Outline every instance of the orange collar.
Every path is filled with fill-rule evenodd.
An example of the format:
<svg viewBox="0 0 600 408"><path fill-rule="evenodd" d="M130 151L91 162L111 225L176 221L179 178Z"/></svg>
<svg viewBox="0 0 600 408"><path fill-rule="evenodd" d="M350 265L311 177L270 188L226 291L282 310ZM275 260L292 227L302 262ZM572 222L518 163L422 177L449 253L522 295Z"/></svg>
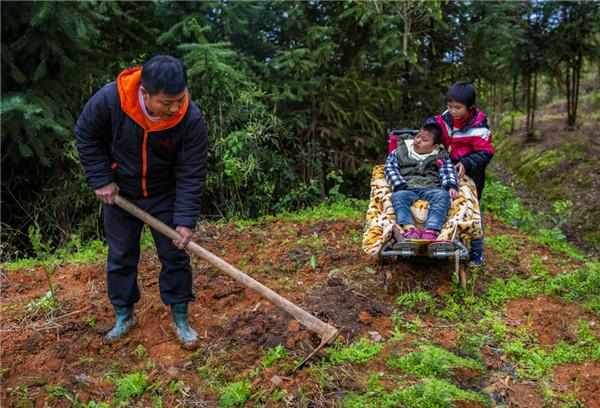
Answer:
<svg viewBox="0 0 600 408"><path fill-rule="evenodd" d="M141 77L142 67L133 67L126 69L119 74L117 78L117 86L122 110L133 120L146 131L151 132L159 131L174 127L182 120L186 113L189 106L189 95L187 92L178 112L170 118L156 121L149 120L139 105L138 91L141 84Z"/></svg>

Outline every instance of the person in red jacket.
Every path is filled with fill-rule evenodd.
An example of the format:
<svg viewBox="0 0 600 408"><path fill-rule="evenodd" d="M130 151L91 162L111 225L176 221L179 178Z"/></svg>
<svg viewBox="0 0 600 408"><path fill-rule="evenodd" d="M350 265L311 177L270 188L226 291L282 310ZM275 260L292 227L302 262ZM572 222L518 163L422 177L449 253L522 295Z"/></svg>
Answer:
<svg viewBox="0 0 600 408"><path fill-rule="evenodd" d="M475 106L476 92L472 84L465 82L458 82L449 87L447 95L447 110L434 118L442 130L442 142L449 152L458 174L459 180L465 174L475 181L479 201L481 198L485 183L485 170L495 152L492 142L492 134L488 126L486 114ZM483 238L471 241L470 261L473 266L484 265L484 249Z"/></svg>
<svg viewBox="0 0 600 408"><path fill-rule="evenodd" d="M201 110L192 102L188 91L186 70L182 62L172 56L158 55L147 60L142 67L129 68L120 73L115 81L106 85L93 95L86 104L75 126L76 144L88 183L103 204L103 219L105 235L108 245L107 274L107 292L116 314L115 326L104 336L105 343L111 343L125 336L135 324L134 307L140 296L137 279L142 222L114 204L114 196L120 194L179 232L181 239L173 241L152 229L152 233L162 267L159 276L160 299L170 306L177 336L185 348L196 348L199 336L188 323L188 303L193 300L192 275L189 256L182 250L189 243L200 212L201 195L206 174L208 142L207 129Z"/></svg>

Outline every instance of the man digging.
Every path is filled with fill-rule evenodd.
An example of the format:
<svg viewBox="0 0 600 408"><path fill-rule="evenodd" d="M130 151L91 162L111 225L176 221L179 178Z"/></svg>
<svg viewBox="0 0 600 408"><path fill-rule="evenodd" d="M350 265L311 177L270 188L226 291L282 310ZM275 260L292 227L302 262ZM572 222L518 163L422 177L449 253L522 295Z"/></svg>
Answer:
<svg viewBox="0 0 600 408"><path fill-rule="evenodd" d="M120 73L115 81L104 86L87 102L75 126L76 144L89 184L103 204L104 229L109 249L107 263L107 291L116 315L115 325L104 337L104 343L111 343L125 336L135 324L134 307L140 296L137 280L137 271L140 254L140 236L144 223L114 204L115 195L121 195L177 231L182 239L173 241L152 229L152 233L162 267L159 276L160 295L163 302L171 307L176 334L185 349L194 349L198 343L197 333L190 327L188 320L188 303L194 299L190 258L183 249L189 243L199 214L201 194L206 173L208 140L206 126L201 111L191 100L187 87L187 77L184 65L174 57L158 55L145 62L142 67L129 68Z"/></svg>

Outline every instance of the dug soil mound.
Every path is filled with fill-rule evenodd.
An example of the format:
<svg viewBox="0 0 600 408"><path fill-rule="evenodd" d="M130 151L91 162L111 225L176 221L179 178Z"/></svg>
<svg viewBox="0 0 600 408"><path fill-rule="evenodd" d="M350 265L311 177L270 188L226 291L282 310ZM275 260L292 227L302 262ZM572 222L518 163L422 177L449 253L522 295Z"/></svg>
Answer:
<svg viewBox="0 0 600 408"><path fill-rule="evenodd" d="M600 408L600 363L596 362L588 362L581 364L570 364L558 367L554 373L554 390L561 392L568 392L574 394L577 398L585 407L592 408Z"/></svg>
<svg viewBox="0 0 600 408"><path fill-rule="evenodd" d="M568 304L558 299L545 296L540 296L534 299L518 299L510 301L505 308L509 324L528 328L535 333L539 342L543 345L553 345L561 341L572 343L577 341L577 334L582 320L590 323L593 333L600 338L600 325L596 317L576 304Z"/></svg>

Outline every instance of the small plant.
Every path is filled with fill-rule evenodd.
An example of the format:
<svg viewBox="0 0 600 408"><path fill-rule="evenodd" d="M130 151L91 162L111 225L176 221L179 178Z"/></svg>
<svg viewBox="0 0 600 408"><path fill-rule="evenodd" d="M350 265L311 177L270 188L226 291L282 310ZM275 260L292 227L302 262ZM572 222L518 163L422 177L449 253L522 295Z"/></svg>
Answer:
<svg viewBox="0 0 600 408"><path fill-rule="evenodd" d="M554 221L555 225L559 228L566 224L568 220L571 216L573 211L573 202L569 200L558 200L553 203L553 211Z"/></svg>
<svg viewBox="0 0 600 408"><path fill-rule="evenodd" d="M183 381L179 380L173 380L168 383L167 388L168 392L175 395L184 395L185 393L185 385Z"/></svg>
<svg viewBox="0 0 600 408"><path fill-rule="evenodd" d="M453 407L457 401L471 401L478 402L482 405L486 405L486 399L481 395L470 391L466 391L446 381L432 378L423 380L423 382L402 390L396 391L392 394L390 399L398 405L387 405L390 406L400 406L408 408L435 408Z"/></svg>
<svg viewBox="0 0 600 408"><path fill-rule="evenodd" d="M362 363L367 361L376 356L382 350L383 345L379 343L375 343L370 341L365 338L361 338L356 342L346 347L340 346L339 342L333 349L329 351L328 359L334 364L353 363Z"/></svg>
<svg viewBox="0 0 600 408"><path fill-rule="evenodd" d="M532 275L547 277L549 273L546 267L545 267L541 257L536 255L535 255L531 257L530 267L530 271Z"/></svg>
<svg viewBox="0 0 600 408"><path fill-rule="evenodd" d="M399 313L393 313L392 318L395 324L395 329L399 331L399 332L418 333L422 330L423 326L423 322L419 316L414 317L414 319L410 320L403 319Z"/></svg>
<svg viewBox="0 0 600 408"><path fill-rule="evenodd" d="M133 350L132 354L135 355L133 356L139 360L144 360L148 355L146 348L141 344L140 344Z"/></svg>
<svg viewBox="0 0 600 408"><path fill-rule="evenodd" d="M285 389L277 388L272 391L272 392L269 398L269 400L275 402L282 402L287 395L287 391Z"/></svg>
<svg viewBox="0 0 600 408"><path fill-rule="evenodd" d="M516 260L518 254L518 250L517 243L512 235L497 235L491 237L487 239L488 244L506 261Z"/></svg>
<svg viewBox="0 0 600 408"><path fill-rule="evenodd" d="M583 302L586 307L600 315L600 262L588 262L581 268L572 273L558 275L550 280L548 285L550 293L558 295L572 302Z"/></svg>
<svg viewBox="0 0 600 408"><path fill-rule="evenodd" d="M32 225L28 229L28 237L30 241L33 250L36 258L40 259L44 259L49 257L52 251L52 244L48 241L44 241L42 237L40 227Z"/></svg>
<svg viewBox="0 0 600 408"><path fill-rule="evenodd" d="M219 407L226 408L239 406L243 406L246 401L251 397L252 391L250 383L246 380L242 380L237 382L231 383L226 386L221 390L221 394L218 403Z"/></svg>
<svg viewBox="0 0 600 408"><path fill-rule="evenodd" d="M409 292L401 295L396 299L396 303L400 306L405 308L409 310L421 313L432 313L435 309L435 302L432 295L428 292L421 290L413 292Z"/></svg>
<svg viewBox="0 0 600 408"><path fill-rule="evenodd" d="M33 317L33 316L42 315L47 316L59 308L59 304L53 293L49 289L44 295L39 298L33 300L26 305L26 310L29 315Z"/></svg>
<svg viewBox="0 0 600 408"><path fill-rule="evenodd" d="M553 368L558 365L570 363L577 363L585 360L594 355L600 347L598 340L588 338L587 341L575 344L560 343L550 350L536 345L530 346L525 342L520 339L504 342L503 347L506 354L516 361L518 367L518 371L521 376L531 379L539 379L550 373Z"/></svg>
<svg viewBox="0 0 600 408"><path fill-rule="evenodd" d="M97 320L96 322L96 318L97 317L89 315L91 316L87 316L84 320L87 325L91 328L94 329L96 326Z"/></svg>
<svg viewBox="0 0 600 408"><path fill-rule="evenodd" d="M222 366L212 365L208 360L203 366L197 367L196 371L200 378L201 378L206 382L208 386L212 388L216 388L220 387L224 383L226 376L225 370Z"/></svg>
<svg viewBox="0 0 600 408"><path fill-rule="evenodd" d="M271 367L274 363L283 358L287 357L287 350L281 345L277 345L276 347L269 349L265 355L262 360L261 365L266 368Z"/></svg>
<svg viewBox="0 0 600 408"><path fill-rule="evenodd" d="M447 377L451 375L453 369L458 368L467 368L480 371L484 370L481 364L474 360L460 357L443 348L431 345L423 345L419 350L400 357L396 356L392 357L388 362L388 367L401 369L405 372L422 377Z"/></svg>
<svg viewBox="0 0 600 408"><path fill-rule="evenodd" d="M450 408L455 406L455 402L462 401L472 401L486 406L486 400L482 395L461 389L447 381L431 378L407 388L397 390L390 393L381 392L369 393L362 395L351 393L344 398L343 403L343 408L378 408L382 407L387 408L401 407L410 408Z"/></svg>
<svg viewBox="0 0 600 408"><path fill-rule="evenodd" d="M110 406L108 403L102 402L97 402L93 400L91 400L86 404L81 407L84 408L110 408Z"/></svg>
<svg viewBox="0 0 600 408"><path fill-rule="evenodd" d="M46 390L48 394L50 400L59 400L63 399L69 402L73 405L77 405L79 402L78 398L62 386L58 385L47 385Z"/></svg>
<svg viewBox="0 0 600 408"><path fill-rule="evenodd" d="M28 408L34 406L34 402L31 398L29 394L29 388L25 385L19 385L19 386L12 388L7 389L9 395L13 401L13 406L16 408Z"/></svg>
<svg viewBox="0 0 600 408"><path fill-rule="evenodd" d="M119 401L126 402L133 398L139 397L145 392L149 385L147 375L141 372L135 372L119 378L115 381L116 385L116 396Z"/></svg>
<svg viewBox="0 0 600 408"><path fill-rule="evenodd" d="M163 402L161 395L154 395L152 398L152 408L163 408L164 405Z"/></svg>
<svg viewBox="0 0 600 408"><path fill-rule="evenodd" d="M543 292L543 288L544 284L538 280L534 279L525 279L517 277L512 277L507 280L497 279L490 285L486 294L486 299L494 305L499 305L510 299L521 297L530 297Z"/></svg>

